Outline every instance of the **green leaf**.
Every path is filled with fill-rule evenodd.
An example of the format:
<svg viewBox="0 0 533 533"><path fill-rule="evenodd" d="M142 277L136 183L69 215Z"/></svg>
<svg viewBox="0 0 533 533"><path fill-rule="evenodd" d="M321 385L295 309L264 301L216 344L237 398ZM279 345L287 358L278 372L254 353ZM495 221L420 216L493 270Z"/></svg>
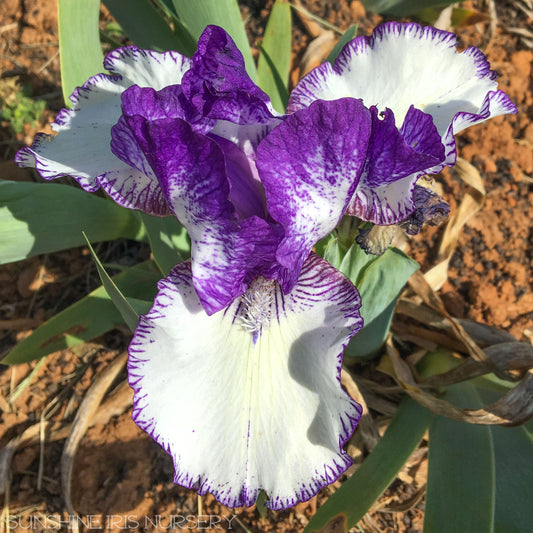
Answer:
<svg viewBox="0 0 533 533"><path fill-rule="evenodd" d="M445 7L457 2L459 0L388 0L363 0L363 3L366 9L378 13L401 17L414 14L424 9L435 7Z"/></svg>
<svg viewBox="0 0 533 533"><path fill-rule="evenodd" d="M220 26L226 30L232 38L243 55L245 62L247 72L254 81L258 78L255 66L237 2L237 0L203 0L199 1L183 0L173 0L173 4L180 19L185 26L190 30L193 37L198 39L206 26L212 24Z"/></svg>
<svg viewBox="0 0 533 533"><path fill-rule="evenodd" d="M363 360L373 358L379 355L388 336L392 322L397 299L394 299L380 314L371 321L365 321L363 327L349 343L344 352L344 357L355 357Z"/></svg>
<svg viewBox="0 0 533 533"><path fill-rule="evenodd" d="M354 24L342 35L337 43L329 55L327 61L333 64L344 46L353 39L355 38L357 31L358 24Z"/></svg>
<svg viewBox="0 0 533 533"><path fill-rule="evenodd" d="M531 528L531 503L533 499L533 486L530 468L531 460L533 456L533 440L525 425L518 427L511 427L489 426L492 436L495 458L496 488L496 496L494 526L494 533L519 533L527 531ZM502 388L498 391L477 387L477 391L485 405L491 404L499 399L508 389Z"/></svg>
<svg viewBox="0 0 533 533"><path fill-rule="evenodd" d="M335 231L315 244L315 252L322 257L333 266L338 269L347 251L341 244Z"/></svg>
<svg viewBox="0 0 533 533"><path fill-rule="evenodd" d="M411 275L420 268L418 263L396 248L389 248L385 253L370 263L363 270L356 284L362 299L362 315L368 324L396 299Z"/></svg>
<svg viewBox="0 0 533 533"><path fill-rule="evenodd" d="M92 195L78 188L60 184L16 182L0 180L0 264L8 263L43 253L47 253L84 245L82 231L85 231L93 243L122 237L139 240L143 239L144 231L141 221L135 212L120 207L112 201Z"/></svg>
<svg viewBox="0 0 533 533"><path fill-rule="evenodd" d="M196 42L187 28L176 19L174 19L175 33L152 3L148 0L103 0L106 6L133 42L140 47L160 51L174 50L191 57L196 49Z"/></svg>
<svg viewBox="0 0 533 533"><path fill-rule="evenodd" d="M162 273L167 277L172 267L186 259L190 256L190 240L184 227L173 217L156 217L145 214L141 215L148 237L154 259Z"/></svg>
<svg viewBox="0 0 533 533"><path fill-rule="evenodd" d="M418 263L396 248L390 248L381 256L368 255L355 243L351 247L339 266L339 270L347 275L358 288L361 298L361 315L364 321L364 327L351 341L345 351L345 355L352 357L369 357L378 351L388 335L397 298L408 279L419 267Z"/></svg>
<svg viewBox="0 0 533 533"><path fill-rule="evenodd" d="M410 398L406 398L402 402L391 423L383 436L374 449L355 472L318 510L305 529L304 533L320 532L328 524L336 524L339 528L333 530L346 532L357 524L394 479L422 438L433 417L432 413Z"/></svg>
<svg viewBox="0 0 533 533"><path fill-rule="evenodd" d="M109 297L104 287L101 286L80 300L54 316L40 326L29 336L16 345L1 362L5 364L18 364L40 358L56 351L71 347L90 340L103 334L124 322L119 312ZM138 313L146 313L150 308L157 289L156 284L160 277L153 268L146 264L142 264L131 268L113 277L114 284L128 297L130 302Z"/></svg>
<svg viewBox="0 0 533 533"><path fill-rule="evenodd" d="M93 249L90 242L84 233L83 235L90 252L96 265L102 283L107 293L119 311L124 321L132 331L134 331L139 320L139 314L133 307L120 290L106 271Z"/></svg>
<svg viewBox="0 0 533 533"><path fill-rule="evenodd" d="M470 8L453 7L451 15L451 21L450 25L457 31L458 28L475 24L481 22L486 22L490 20L490 16L486 13ZM417 12L415 17L419 20L430 25L434 25L441 13L442 9L434 8L428 8Z"/></svg>
<svg viewBox="0 0 533 533"><path fill-rule="evenodd" d="M103 69L103 55L100 43L99 28L99 16L100 0L58 0L58 23L61 72L63 97L67 106L71 107L69 97L76 87L83 85L90 76L100 73Z"/></svg>
<svg viewBox="0 0 533 533"><path fill-rule="evenodd" d="M525 465L529 464L533 455L533 437L529 432L532 422L519 427L479 426L460 423L437 417L434 423L439 425L443 435L439 437L430 431L429 474L434 476L435 491L431 492L428 485L426 504L426 519L431 521L423 531L463 531L505 533L519 533L530 530L531 518L530 504L533 499L533 488L530 471ZM509 384L489 374L448 388L445 397L460 407L478 408L495 402L509 391ZM457 365L459 361L446 352L436 352L426 356L418 366L425 376L444 372ZM494 455L493 480L491 484L490 452ZM441 524L434 526L445 514L449 529ZM494 498L494 519L491 518L491 491ZM440 448L440 458L434 458ZM489 463L489 467L485 469L483 463ZM446 490L453 486L453 491Z"/></svg>
<svg viewBox="0 0 533 533"><path fill-rule="evenodd" d="M173 20L179 20L179 18L175 10L172 0L155 0L156 3L159 8L164 11L165 15Z"/></svg>
<svg viewBox="0 0 533 533"><path fill-rule="evenodd" d="M288 99L288 86L290 67L292 25L290 4L285 0L276 0L269 17L260 51L257 74L258 85L270 96L274 108L280 112L284 112Z"/></svg>
<svg viewBox="0 0 533 533"><path fill-rule="evenodd" d="M364 273L368 268L372 264L379 260L380 256L368 254L356 243L353 243L342 258L341 262L336 267L342 272L359 288L360 283Z"/></svg>
<svg viewBox="0 0 533 533"><path fill-rule="evenodd" d="M459 422L439 416L430 425L429 439L428 482L425 508L424 533L448 533L452 531L475 533L492 533L493 529L495 490L495 476L494 453L490 427ZM484 406L476 389L471 383L466 382L448 387L444 397L459 407L465 407L476 409Z"/></svg>

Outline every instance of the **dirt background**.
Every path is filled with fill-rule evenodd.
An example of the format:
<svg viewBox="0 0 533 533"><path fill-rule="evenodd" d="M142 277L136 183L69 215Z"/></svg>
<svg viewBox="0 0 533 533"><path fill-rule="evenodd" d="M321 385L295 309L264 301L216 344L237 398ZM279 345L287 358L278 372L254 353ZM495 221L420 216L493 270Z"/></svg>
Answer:
<svg viewBox="0 0 533 533"><path fill-rule="evenodd" d="M500 85L518 106L518 115L500 117L466 131L458 137L459 153L480 172L487 192L483 207L464 227L450 263L449 277L440 292L452 316L465 317L508 330L519 340L530 341L533 337L532 231L530 221L533 198L533 53L526 33L533 22L516 1L497 1L495 31L491 31L488 2L462 2L463 7L479 10L481 22L456 28L462 46L475 45L485 51L499 76ZM231 510L222 507L209 496L198 498L195 493L172 485L172 463L165 453L131 422L124 370L116 376L102 416L84 435L73 466L72 505L82 516L93 515L93 525L108 530L152 531L169 529L171 515L190 517L181 525L195 532L210 527L255 532L300 532L317 508L339 485L344 478L322 491L319 496L288 511L260 513L257 509ZM36 368L36 363L0 368L0 439L3 448L34 424L52 424L37 444L21 447L11 462L12 475L5 485L3 516L15 517L0 524L1 531L17 524L36 530L66 530L67 509L60 483L60 462L68 428L91 383L126 350L128 331L116 330L79 349L54 353ZM55 0L2 0L0 15L0 98L5 102L17 94L17 87L26 86L30 96L46 101L46 109L34 124L26 124L16 133L7 119L0 122L0 179L37 181L41 179L29 169L20 169L11 161L18 148L30 143L36 131L49 131L48 123L62 106ZM38 257L0 267L0 357L38 326L100 284L87 251L82 248ZM426 451L424 442L361 525L364 531L422 531ZM292 83L329 53L333 40L309 20L294 15ZM369 34L382 18L366 13L359 2L343 0L308 0L301 2L309 11L343 30L358 22L360 34ZM424 272L435 264L443 228L425 228L420 235L406 243L408 252L421 263ZM122 241L98 247L102 260L132 264L149 257L148 246ZM273 1L242 1L240 6L254 46L260 40ZM435 178L454 213L468 189L452 169ZM315 39L323 39L315 54L304 56L307 46ZM13 401L13 391L25 378L29 380L22 393ZM382 431L390 418L375 412ZM112 18L102 9L102 30ZM124 413L114 417L113 405L126 408Z"/></svg>

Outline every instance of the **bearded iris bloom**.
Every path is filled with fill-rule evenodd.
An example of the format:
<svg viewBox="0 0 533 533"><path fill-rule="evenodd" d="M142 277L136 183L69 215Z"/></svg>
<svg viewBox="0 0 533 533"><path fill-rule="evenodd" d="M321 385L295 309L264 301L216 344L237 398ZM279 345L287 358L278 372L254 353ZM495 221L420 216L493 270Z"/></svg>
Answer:
<svg viewBox="0 0 533 533"><path fill-rule="evenodd" d="M322 487L336 479L352 462L342 448L360 418L361 408L340 388L340 370L344 346L361 327L359 295L351 282L322 259L311 253L312 240L299 247L290 260L279 260L277 252L285 231L282 223L271 218L258 166L257 131L269 131L255 120L273 120L262 98L250 99L250 91L210 100L214 93L194 91L195 104L214 125L208 132L203 123L184 119L179 98L182 88L171 87L158 91L133 86L122 95L123 115L112 131L112 149L136 168L149 167L157 177L168 206L191 236L191 261L179 265L161 282L152 310L141 318L129 348L128 374L134 393L133 419L173 457L176 483L204 492L210 492L226 506L253 505L261 489L266 491L270 508L286 508L311 497ZM202 68L200 89L233 76L230 91L248 84L243 62L224 76L220 71L228 66L228 58L240 55L225 38L225 58L212 69ZM371 132L368 119L347 130L364 146ZM215 49L201 48L193 60L199 62L203 52L210 58L222 49L216 39L210 39ZM361 170L364 159L364 149L352 164L352 179ZM326 232L336 225L337 219L324 221ZM231 131L231 141L219 135ZM317 105L338 108L339 103ZM366 117L363 105L358 103L362 115Z"/></svg>
<svg viewBox="0 0 533 533"><path fill-rule="evenodd" d="M206 28L192 61L175 54L160 54L129 48L113 52L105 64L115 74L92 77L74 96L75 110L61 112L55 126L57 137L41 137L16 157L22 166L35 166L47 180L70 173L89 192L101 186L118 204L157 215L174 214L187 229L191 238L191 261L179 264L161 284L151 312L142 317L131 342L128 374L134 393L133 419L172 456L176 469L175 482L204 493L211 492L227 506L253 505L261 488L268 493L270 508L284 508L313 496L320 488L335 480L352 462L342 448L361 416L361 408L339 386L343 348L362 326L359 295L351 282L317 255L310 253L313 241L300 248L293 261L279 261L276 256L285 228L267 212L267 200L256 164L258 143L282 120L273 111L267 96L247 77L242 57L223 29ZM350 134L364 146L371 132L368 120ZM365 155L361 149L351 174L359 172ZM338 220L331 219L323 228L331 230ZM148 83L152 76L159 84Z"/></svg>
<svg viewBox="0 0 533 533"><path fill-rule="evenodd" d="M277 510L311 498L319 489L337 478L352 461L341 448L360 418L360 407L341 390L339 380L343 348L361 326L359 295L350 281L325 261L309 251L315 243L334 229L363 172L373 173L368 161L386 126L390 142L394 142L406 168L418 168L428 160L407 145L401 133L355 99L315 103L272 129L259 143L253 155L212 133L206 135L181 118L169 104L169 88L159 92L131 87L123 95L123 119L113 131L114 153L126 153L119 140L135 138L136 144L127 143L129 162L145 161L157 176L169 207L187 229L192 241L191 263L179 264L161 284L152 310L141 319L130 346L129 379L135 394L133 419L172 455L176 469L175 482L197 490L202 494L209 492L229 507L253 504L262 488L268 495L267 506ZM305 187L291 188L285 166L288 160L306 179Z"/></svg>
<svg viewBox="0 0 533 533"><path fill-rule="evenodd" d="M105 63L113 75L94 76L74 96L75 109L58 115L55 138L40 137L16 157L22 166L35 166L46 180L70 173L89 192L101 186L119 205L157 215L174 215L187 229L191 239L191 260L176 266L161 283L151 311L141 318L129 348L128 375L134 394L133 420L166 450L175 462L175 483L212 495L229 507L253 505L261 489L266 492L270 509L282 509L308 499L344 472L352 462L342 448L361 416L361 408L339 386L343 349L362 326L359 296L351 281L311 251L316 242L330 233L364 189L386 187L444 163L447 149L431 116L413 107L406 112L399 129L393 112L353 97L314 98L301 106L294 95L291 115L281 117L273 109L268 98L246 75L242 56L224 30L211 26L204 31L192 60L171 52L164 54L130 48L113 51ZM375 212L389 212L394 201L388 194L374 197Z"/></svg>

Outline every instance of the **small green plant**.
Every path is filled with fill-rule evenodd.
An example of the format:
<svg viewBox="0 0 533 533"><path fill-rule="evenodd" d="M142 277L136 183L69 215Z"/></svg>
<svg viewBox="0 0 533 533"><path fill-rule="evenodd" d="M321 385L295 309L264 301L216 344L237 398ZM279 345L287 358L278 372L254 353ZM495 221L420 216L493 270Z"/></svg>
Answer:
<svg viewBox="0 0 533 533"><path fill-rule="evenodd" d="M23 133L24 125L28 123L33 126L37 125L41 118L46 107L46 102L40 99L36 99L31 96L33 92L33 88L29 83L21 86L13 79L1 80L0 91L0 118L8 122L15 133Z"/></svg>

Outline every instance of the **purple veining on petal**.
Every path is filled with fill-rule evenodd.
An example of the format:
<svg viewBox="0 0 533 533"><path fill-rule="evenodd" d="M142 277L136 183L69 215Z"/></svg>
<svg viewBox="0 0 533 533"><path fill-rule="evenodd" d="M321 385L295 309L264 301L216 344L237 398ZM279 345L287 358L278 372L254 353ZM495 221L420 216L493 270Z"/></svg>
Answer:
<svg viewBox="0 0 533 533"><path fill-rule="evenodd" d="M430 115L411 106L408 111L400 129L400 133L406 143L418 154L427 156L427 161L423 163L426 168L430 164L435 165L435 161L442 162L445 156L445 148L441 138L434 124Z"/></svg>
<svg viewBox="0 0 533 533"><path fill-rule="evenodd" d="M181 83L183 77L192 65L191 59L175 51L158 52L150 50L141 49L134 46L118 48L108 53L104 60L104 68L110 72L121 76L130 81L129 85L137 85L141 87L151 87L157 90L167 86Z"/></svg>
<svg viewBox="0 0 533 533"><path fill-rule="evenodd" d="M182 83L185 94L201 112L202 116L229 121L239 124L258 123L269 123L276 115L266 94L257 85L253 83L246 71L243 56L225 30L216 26L207 26L199 39L197 52L193 55L193 65L190 71L185 75Z"/></svg>
<svg viewBox="0 0 533 533"><path fill-rule="evenodd" d="M397 223L405 219L415 208L413 201L413 189L419 176L428 172L444 160L445 149L430 116L412 107L408 111L401 129L396 128L392 111L385 110L383 120L379 119L377 110L374 106L371 110L372 116L372 130L365 167L356 191L347 209L347 214L381 225L388 225Z"/></svg>
<svg viewBox="0 0 533 533"><path fill-rule="evenodd" d="M230 453L232 457L242 457L240 465L235 464L235 470L220 477L220 465L225 463L223 456L203 453L193 444L208 442L210 436L192 431L176 440L172 435L172 428L182 428L197 417L184 419L189 407L177 411L169 406L173 419L164 421L152 406L157 399L154 395L166 394L163 389L168 389L175 397L169 401L182 403L180 399L181 386L174 387L172 376L182 374L181 365L197 360L196 351L170 350L159 343L171 341L169 336L159 334L158 325L170 322L178 331L187 330L189 321L203 320L200 305L192 287L190 264L183 263L174 268L169 277L159 283L159 291L151 311L141 318L129 348L128 379L134 391L133 420L173 457L175 469L174 482L196 490L201 494L210 492L228 508L254 504L260 489L266 490L269 497L266 505L273 509L283 509L309 499L323 487L337 479L352 462L342 448L360 418L362 409L339 387L343 347L362 325L359 313L360 300L356 290L347 278L313 253L305 264L294 294L284 295L278 289L276 299L290 299L288 313L292 316L318 306L316 317L321 317L320 323L310 327L307 321L302 322L307 332L297 342L299 347L303 342L307 349L287 353L291 381L306 390L320 390L319 398L329 394L328 403L321 400L306 435L308 450L297 447L282 448L292 453L287 457L274 453L275 461L289 461L292 470L301 459L291 454L305 454L301 464L306 466L286 487L282 477L270 474L275 464L270 465L271 445L267 444L268 452L260 450L264 439L277 445L278 441L269 426L263 426L262 418L250 417L240 434L238 420L231 434L236 442L226 450L220 449L220 453ZM153 366L165 368L160 385L147 387L154 376L149 370ZM230 350L225 356L234 355L240 367L247 368L246 357L256 357L257 353L235 353ZM223 401L226 394L230 407L235 388L230 385L221 387L217 397ZM309 463L309 459L326 445L328 461ZM273 395L282 394L276 388L282 385L273 380L267 388ZM213 346L217 353L206 353L201 341L197 345L207 357L219 355L219 347ZM331 349L325 353L315 347L325 341ZM294 424L294 411L288 411L277 416L291 416L290 424ZM314 371L314 364L323 365L326 360L328 365L319 372ZM325 423L330 427L329 434L318 429ZM246 453L241 456L239 452L244 443ZM205 400L201 394L194 406ZM229 321L229 328L239 327ZM279 322L284 323L285 317L278 317ZM161 357L170 357L168 364ZM315 419L321 422L314 428ZM325 309L325 316L318 310ZM265 373L262 382L269 377ZM166 383L167 375L172 381ZM285 307L277 304L276 309Z"/></svg>
<svg viewBox="0 0 533 533"><path fill-rule="evenodd" d="M358 182L364 165L371 124L371 115L360 101L348 98L327 102L317 101L309 107L291 115L262 141L258 148L257 165L266 193L268 210L271 216L283 226L285 235L276 255L278 261L286 270L277 278L286 293L294 286L301 267L311 248L318 240L326 235L337 225Z"/></svg>
<svg viewBox="0 0 533 533"><path fill-rule="evenodd" d="M149 120L154 120L164 118L179 118L184 120L192 125L195 131L205 134L209 132L217 122L212 119L208 119L200 115L197 110L184 95L182 87L179 85L168 86L156 91L152 88L143 88L136 86L129 87L121 96L123 115L128 116L140 115Z"/></svg>
<svg viewBox="0 0 533 533"><path fill-rule="evenodd" d="M111 130L111 152L121 160L141 173L141 175L131 172L131 177L127 179L116 178L113 172L107 174L104 178L100 179L102 186L115 201L125 207L132 207L158 215L169 215L173 212L168 208L157 178L147 160L129 123L133 121L128 118L136 116L144 117L137 122L165 118L178 118L194 123L194 127L197 131L206 132L212 127L214 121L201 119L195 109L184 97L180 86L175 85L166 87L159 91L149 88L143 88L136 86L131 86L122 93L122 104L123 114ZM127 201L131 196L133 201Z"/></svg>
<svg viewBox="0 0 533 533"><path fill-rule="evenodd" d="M411 107L399 132L396 126L393 112L387 108L382 114L383 119L379 119L377 107L370 108L372 116L372 132L369 142L365 167L361 180L360 186L371 188L381 187L417 172L425 172L426 169L436 165L444 159L444 148L441 142L440 137L429 115Z"/></svg>
<svg viewBox="0 0 533 533"><path fill-rule="evenodd" d="M156 177L147 165L147 171L143 172L139 171L134 168L127 168L120 170L108 172L98 180L103 190L119 205L128 209L135 209L156 216L171 216L172 212L160 187Z"/></svg>
<svg viewBox="0 0 533 533"><path fill-rule="evenodd" d="M111 140L110 147L114 155L131 167L154 178L155 186L159 187L158 182L139 145L125 117L121 116L118 121L111 129Z"/></svg>

